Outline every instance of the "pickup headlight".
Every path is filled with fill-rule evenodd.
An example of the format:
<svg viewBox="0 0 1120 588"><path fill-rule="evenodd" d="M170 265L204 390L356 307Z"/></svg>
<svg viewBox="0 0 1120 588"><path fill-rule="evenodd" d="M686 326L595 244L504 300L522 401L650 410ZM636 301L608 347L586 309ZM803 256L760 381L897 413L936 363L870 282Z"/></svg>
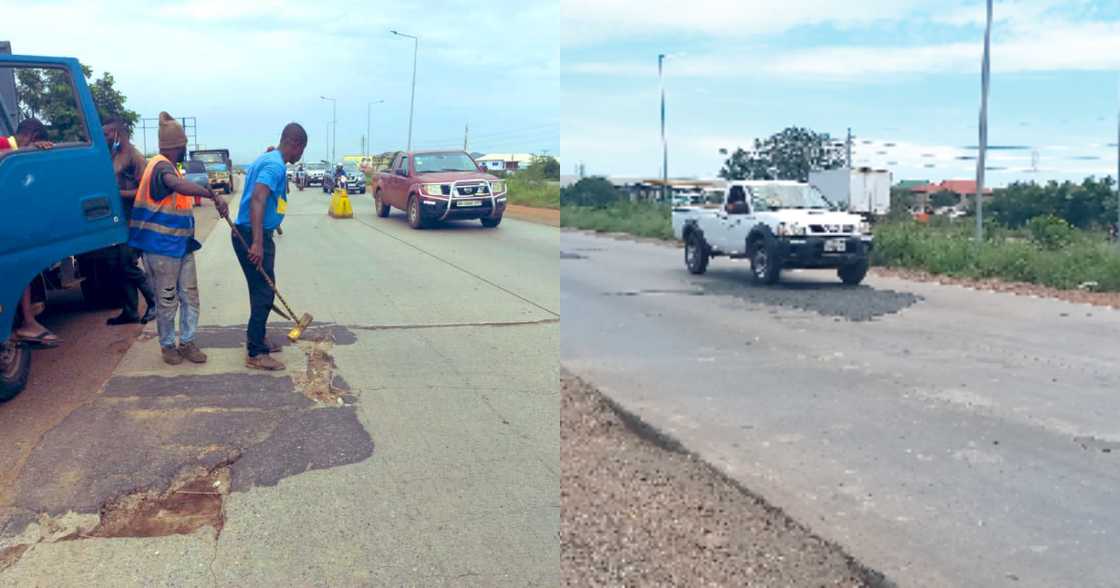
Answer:
<svg viewBox="0 0 1120 588"><path fill-rule="evenodd" d="M858 226L858 232L863 235L871 235L871 224L867 221L861 221Z"/></svg>
<svg viewBox="0 0 1120 588"><path fill-rule="evenodd" d="M494 194L498 194L506 192L506 185L504 181L495 181L491 183L491 189Z"/></svg>
<svg viewBox="0 0 1120 588"><path fill-rule="evenodd" d="M777 230L778 236L803 236L807 234L807 228L797 223L779 223Z"/></svg>
<svg viewBox="0 0 1120 588"><path fill-rule="evenodd" d="M430 196L442 196L442 185L437 183L432 183L428 184L423 184L422 189L423 193Z"/></svg>

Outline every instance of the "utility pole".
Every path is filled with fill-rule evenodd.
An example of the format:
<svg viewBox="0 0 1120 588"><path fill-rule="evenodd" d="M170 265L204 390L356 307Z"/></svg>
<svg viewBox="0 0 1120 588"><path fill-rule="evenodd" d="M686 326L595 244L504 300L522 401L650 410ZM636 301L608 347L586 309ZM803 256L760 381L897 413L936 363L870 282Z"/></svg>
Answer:
<svg viewBox="0 0 1120 588"><path fill-rule="evenodd" d="M418 49L418 44L419 40L418 36L401 33L392 29L391 33L398 36L414 39L414 58L412 76L412 86L410 102L409 128L408 135L408 144L407 151L412 152L412 138L413 118L416 80L416 73Z"/></svg>
<svg viewBox="0 0 1120 588"><path fill-rule="evenodd" d="M986 0L986 22L981 82L981 104L979 126L979 152L977 162L976 202L976 233L977 247L983 242L983 199L986 164L986 157L988 134L988 102L990 79L990 41L993 5L993 0Z"/></svg>
<svg viewBox="0 0 1120 588"><path fill-rule="evenodd" d="M846 149L846 158L847 166L850 170L852 167L852 134L850 126L847 130Z"/></svg>
<svg viewBox="0 0 1120 588"><path fill-rule="evenodd" d="M663 151L662 174L663 183L662 190L662 200L667 202L669 198L668 193L669 187L668 182L667 159L667 142L665 129L666 125L666 114L665 93L663 79L663 62L666 56L665 54L658 54L658 71L660 94L660 113L661 135Z"/></svg>
<svg viewBox="0 0 1120 588"><path fill-rule="evenodd" d="M468 145L469 131L469 122L465 124L463 151L469 153Z"/></svg>

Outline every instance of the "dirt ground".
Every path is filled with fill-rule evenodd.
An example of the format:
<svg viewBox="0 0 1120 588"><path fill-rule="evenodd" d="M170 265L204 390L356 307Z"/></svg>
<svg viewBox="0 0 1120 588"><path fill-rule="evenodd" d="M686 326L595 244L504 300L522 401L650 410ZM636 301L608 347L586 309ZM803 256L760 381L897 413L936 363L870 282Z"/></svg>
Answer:
<svg viewBox="0 0 1120 588"><path fill-rule="evenodd" d="M988 290L1044 298L1051 298L1076 303L1081 303L1107 307L1120 308L1120 292L1097 292L1085 290L1064 290L1036 284L989 279L983 280L936 275L917 270L878 267L871 269L873 273L883 276L901 278L914 281L933 282L942 284L963 286L980 290Z"/></svg>
<svg viewBox="0 0 1120 588"><path fill-rule="evenodd" d="M655 433L634 418L613 410L600 393L566 372L561 375L561 576L565 586L621 585L738 586L889 586L889 582L783 514Z"/></svg>
<svg viewBox="0 0 1120 588"><path fill-rule="evenodd" d="M507 206L506 213L513 218L555 226L560 226L560 211L556 209L540 208L509 204Z"/></svg>

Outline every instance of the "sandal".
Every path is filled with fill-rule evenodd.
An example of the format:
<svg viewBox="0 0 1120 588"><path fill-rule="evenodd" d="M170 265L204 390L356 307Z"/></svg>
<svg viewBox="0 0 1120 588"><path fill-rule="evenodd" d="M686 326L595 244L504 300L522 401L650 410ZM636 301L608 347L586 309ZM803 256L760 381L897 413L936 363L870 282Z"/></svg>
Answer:
<svg viewBox="0 0 1120 588"><path fill-rule="evenodd" d="M25 342L34 346L44 348L51 348L59 346L62 342L60 338L45 328L43 330L33 335L26 335L16 332L14 338L20 341Z"/></svg>

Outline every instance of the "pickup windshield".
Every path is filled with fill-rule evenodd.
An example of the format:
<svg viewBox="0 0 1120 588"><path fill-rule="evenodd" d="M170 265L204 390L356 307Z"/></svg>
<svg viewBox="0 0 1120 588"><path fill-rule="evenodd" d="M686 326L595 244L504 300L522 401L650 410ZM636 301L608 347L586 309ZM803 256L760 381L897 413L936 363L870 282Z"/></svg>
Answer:
<svg viewBox="0 0 1120 588"><path fill-rule="evenodd" d="M759 186L750 186L753 208L757 210L774 210L784 208L815 209L825 209L832 208L831 204L815 187L808 185L763 185Z"/></svg>
<svg viewBox="0 0 1120 588"><path fill-rule="evenodd" d="M414 167L417 174L427 173L463 171L477 172L478 168L473 161L465 152L443 152L441 153L431 153L415 154L414 159Z"/></svg>
<svg viewBox="0 0 1120 588"><path fill-rule="evenodd" d="M212 172L226 172L228 167L223 163L214 163L206 162L205 165L206 170Z"/></svg>

